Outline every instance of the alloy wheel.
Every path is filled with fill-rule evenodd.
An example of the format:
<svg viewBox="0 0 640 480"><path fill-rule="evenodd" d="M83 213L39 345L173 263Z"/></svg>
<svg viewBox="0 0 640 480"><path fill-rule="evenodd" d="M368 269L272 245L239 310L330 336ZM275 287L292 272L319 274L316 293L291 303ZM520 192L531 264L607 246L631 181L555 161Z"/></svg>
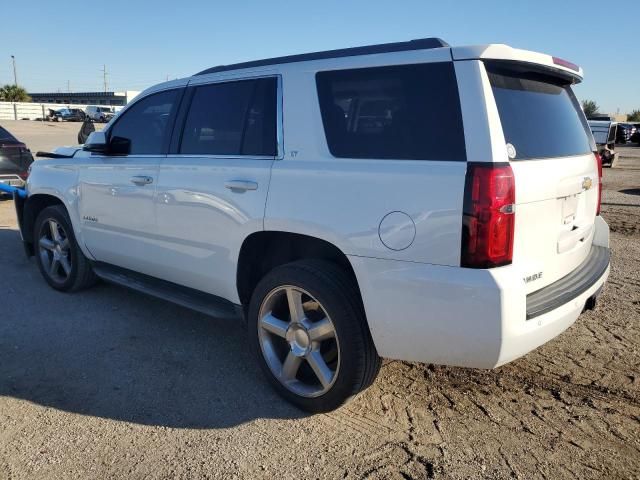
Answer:
<svg viewBox="0 0 640 480"><path fill-rule="evenodd" d="M51 279L57 283L65 283L71 274L72 268L72 262L69 239L64 227L56 220L51 218L42 224L38 242L39 253L42 264L46 273Z"/></svg>
<svg viewBox="0 0 640 480"><path fill-rule="evenodd" d="M259 312L258 327L259 343L265 360L271 371L281 384L293 393L305 397L317 397L329 391L337 379L340 367L340 349L338 336L334 325L326 311L316 299L306 291L298 287L287 285L272 290L264 299Z"/></svg>

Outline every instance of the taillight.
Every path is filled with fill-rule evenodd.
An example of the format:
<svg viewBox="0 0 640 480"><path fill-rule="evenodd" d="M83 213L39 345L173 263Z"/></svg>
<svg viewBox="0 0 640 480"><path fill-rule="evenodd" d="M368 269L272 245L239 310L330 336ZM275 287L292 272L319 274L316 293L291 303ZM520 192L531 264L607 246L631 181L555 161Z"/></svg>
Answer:
<svg viewBox="0 0 640 480"><path fill-rule="evenodd" d="M600 215L601 209L602 187L602 158L598 152L594 152L595 159L597 164L598 178L598 186L597 184L598 192L598 197L597 204L596 215Z"/></svg>
<svg viewBox="0 0 640 480"><path fill-rule="evenodd" d="M473 268L490 268L510 264L512 260L515 222L515 183L512 169L509 164L501 163L469 163L466 175L463 212L461 266Z"/></svg>
<svg viewBox="0 0 640 480"><path fill-rule="evenodd" d="M29 172L27 171L25 172L19 172L18 175L22 180L26 181L29 175Z"/></svg>

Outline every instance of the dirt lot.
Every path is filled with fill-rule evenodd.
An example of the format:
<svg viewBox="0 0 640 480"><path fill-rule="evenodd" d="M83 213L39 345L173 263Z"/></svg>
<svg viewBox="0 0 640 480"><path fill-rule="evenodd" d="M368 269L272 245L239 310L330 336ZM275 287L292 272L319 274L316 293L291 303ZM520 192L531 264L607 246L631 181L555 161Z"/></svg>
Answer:
<svg viewBox="0 0 640 480"><path fill-rule="evenodd" d="M526 357L491 372L392 361L385 364L376 383L353 403L329 415L306 416L283 402L269 388L248 353L242 328L107 284L73 296L56 293L46 286L33 262L25 259L17 236L12 201L0 202L0 478L400 478L640 478L640 149L627 148L616 169L606 170L603 214L612 229L613 264L610 279L595 311L584 314L566 333ZM37 127L5 125L35 149L50 149L53 136L34 148L29 136L39 129L55 129L57 143L72 143L78 124Z"/></svg>

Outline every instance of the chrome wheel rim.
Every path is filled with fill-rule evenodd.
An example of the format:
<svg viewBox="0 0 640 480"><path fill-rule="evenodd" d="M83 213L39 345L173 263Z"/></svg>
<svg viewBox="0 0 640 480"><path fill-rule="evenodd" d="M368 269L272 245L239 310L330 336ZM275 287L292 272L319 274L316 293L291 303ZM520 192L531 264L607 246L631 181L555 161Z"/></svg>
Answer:
<svg viewBox="0 0 640 480"><path fill-rule="evenodd" d="M281 384L293 393L305 397L317 397L329 391L337 379L340 367L340 347L338 336L334 325L326 311L318 301L306 291L298 287L287 285L272 290L264 299L259 312L258 327L259 341L263 356L272 373Z"/></svg>
<svg viewBox="0 0 640 480"><path fill-rule="evenodd" d="M42 265L48 276L57 283L63 283L69 278L72 268L72 261L70 253L70 245L68 236L62 225L56 219L48 219L41 227L38 243L39 253Z"/></svg>

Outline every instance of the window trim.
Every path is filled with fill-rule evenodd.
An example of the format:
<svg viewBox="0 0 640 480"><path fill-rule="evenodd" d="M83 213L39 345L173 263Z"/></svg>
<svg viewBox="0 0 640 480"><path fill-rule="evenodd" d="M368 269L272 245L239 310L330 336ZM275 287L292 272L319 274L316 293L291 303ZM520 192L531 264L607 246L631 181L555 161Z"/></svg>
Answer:
<svg viewBox="0 0 640 480"><path fill-rule="evenodd" d="M125 109L121 110L118 115L105 133L107 144L110 144L113 129L121 120L128 111L140 102L154 95L170 91L177 91L176 100L169 115L168 124L168 133L163 141L161 152L156 154L137 154L117 155L101 154L92 153L92 155L97 155L109 157L127 158L131 156L145 158L163 156L168 154L177 116L182 106L185 93L185 86L171 87L152 91L146 95L136 97L135 101L127 105Z"/></svg>
<svg viewBox="0 0 640 480"><path fill-rule="evenodd" d="M186 85L185 92L181 106L176 116L168 154L172 157L181 158L235 159L280 160L284 158L283 110L283 99L282 74L262 74L264 75L245 76L230 78L223 78ZM265 78L276 78L276 155L231 155L209 154L189 154L179 153L179 151L188 113L191 106L194 93L196 88L211 85L218 84L231 83L243 81L264 79Z"/></svg>

